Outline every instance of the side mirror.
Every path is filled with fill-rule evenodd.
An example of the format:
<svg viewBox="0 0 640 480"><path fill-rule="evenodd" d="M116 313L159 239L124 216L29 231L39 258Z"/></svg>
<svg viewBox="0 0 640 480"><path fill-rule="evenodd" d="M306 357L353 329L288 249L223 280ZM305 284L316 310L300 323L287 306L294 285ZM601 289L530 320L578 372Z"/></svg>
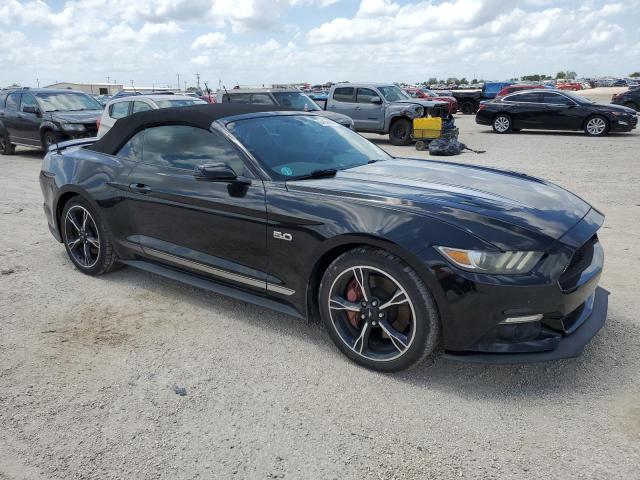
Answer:
<svg viewBox="0 0 640 480"><path fill-rule="evenodd" d="M22 110L23 110L24 113L39 114L40 112L38 108L34 106L24 106Z"/></svg>
<svg viewBox="0 0 640 480"><path fill-rule="evenodd" d="M236 180L238 176L231 166L224 162L215 162L217 163L204 164L195 168L195 175L197 179L212 181L229 182Z"/></svg>
<svg viewBox="0 0 640 480"><path fill-rule="evenodd" d="M373 96L375 97L371 97L370 102L373 104L378 104L376 105L382 104L382 99L378 96Z"/></svg>

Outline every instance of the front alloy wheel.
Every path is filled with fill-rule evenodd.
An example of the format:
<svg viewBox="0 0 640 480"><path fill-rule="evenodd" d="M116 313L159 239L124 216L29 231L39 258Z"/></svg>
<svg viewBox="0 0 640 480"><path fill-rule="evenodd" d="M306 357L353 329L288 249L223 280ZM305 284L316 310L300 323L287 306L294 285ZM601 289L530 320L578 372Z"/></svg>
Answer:
<svg viewBox="0 0 640 480"><path fill-rule="evenodd" d="M385 371L397 371L413 365L432 352L438 340L439 328L437 313L431 296L416 273L395 256L381 250L359 249L347 253L338 258L325 273L320 290L321 313L329 333L336 344L348 357L360 364L373 369Z"/></svg>
<svg viewBox="0 0 640 480"><path fill-rule="evenodd" d="M5 133L0 133L0 154L5 155L10 155L14 153L15 152L15 148L11 143L9 138L8 135L4 134Z"/></svg>
<svg viewBox="0 0 640 480"><path fill-rule="evenodd" d="M502 134L510 132L512 129L511 118L507 115L501 115L496 116L493 122L493 130L497 133Z"/></svg>
<svg viewBox="0 0 640 480"><path fill-rule="evenodd" d="M608 123L606 119L600 116L595 116L590 118L587 122L585 126L585 133L590 136L601 136L606 134L608 130Z"/></svg>

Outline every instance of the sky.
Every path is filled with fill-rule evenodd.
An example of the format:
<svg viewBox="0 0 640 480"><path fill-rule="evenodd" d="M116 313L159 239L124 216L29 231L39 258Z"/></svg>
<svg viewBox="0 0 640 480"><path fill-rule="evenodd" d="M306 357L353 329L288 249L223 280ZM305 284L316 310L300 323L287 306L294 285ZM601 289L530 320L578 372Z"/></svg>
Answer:
<svg viewBox="0 0 640 480"><path fill-rule="evenodd" d="M0 0L0 87L15 83L31 87L59 82L114 82L144 86L176 86L180 75L180 87L196 85L196 73L214 89L221 81L225 86L330 81L424 81L431 77L500 80L538 73L553 75L560 70L572 70L582 77L611 75L625 76L640 69L640 0L615 1L592 0L287 0Z"/></svg>

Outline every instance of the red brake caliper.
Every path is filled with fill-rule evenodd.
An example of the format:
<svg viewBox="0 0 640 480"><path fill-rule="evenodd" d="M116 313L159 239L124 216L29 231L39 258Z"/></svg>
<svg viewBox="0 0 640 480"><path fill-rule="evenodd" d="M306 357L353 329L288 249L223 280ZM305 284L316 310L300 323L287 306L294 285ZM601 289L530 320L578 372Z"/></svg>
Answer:
<svg viewBox="0 0 640 480"><path fill-rule="evenodd" d="M347 285L346 290L346 299L350 302L359 303L363 297L362 292L358 283L354 277ZM358 312L351 311L347 311L346 313L349 321L354 328L359 328L360 319Z"/></svg>

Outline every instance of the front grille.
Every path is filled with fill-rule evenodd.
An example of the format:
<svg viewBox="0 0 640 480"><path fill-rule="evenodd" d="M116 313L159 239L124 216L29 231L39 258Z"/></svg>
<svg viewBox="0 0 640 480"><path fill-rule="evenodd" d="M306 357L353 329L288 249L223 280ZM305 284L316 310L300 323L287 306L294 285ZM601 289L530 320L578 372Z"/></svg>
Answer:
<svg viewBox="0 0 640 480"><path fill-rule="evenodd" d="M631 125L635 127L636 126L637 126L638 119L637 116L633 116L631 119Z"/></svg>

